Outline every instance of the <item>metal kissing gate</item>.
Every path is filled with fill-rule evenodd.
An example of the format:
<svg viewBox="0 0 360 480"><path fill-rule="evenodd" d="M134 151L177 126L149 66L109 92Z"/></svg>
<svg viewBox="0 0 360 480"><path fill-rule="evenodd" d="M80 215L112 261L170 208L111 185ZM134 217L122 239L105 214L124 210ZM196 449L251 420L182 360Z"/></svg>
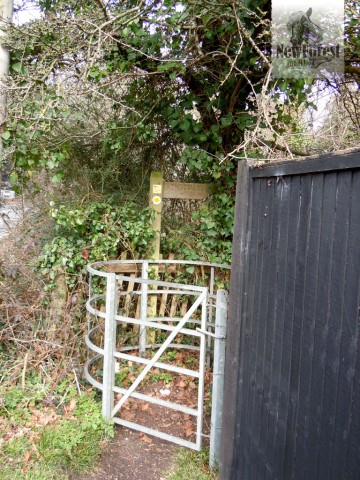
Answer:
<svg viewBox="0 0 360 480"><path fill-rule="evenodd" d="M105 418L123 426L170 441L185 447L202 450L205 368L210 365L210 354L214 349L213 406L211 425L211 453L214 465L217 461L220 440L225 331L227 311L227 295L225 290L215 290L217 272L226 276L230 267L202 262L190 262L171 260L124 260L118 261L98 262L89 266L90 280L90 296L86 307L91 316L86 343L90 350L96 353L85 365L86 379L94 386L102 391L102 413ZM196 427L193 441L167 432L122 418L122 408L129 399L155 405L191 418ZM146 380L154 370L178 375L192 383L197 394L197 401L190 405L170 401L146 391ZM116 367L127 364L138 366L130 385L115 385ZM188 353L192 351L191 365L175 365L169 361L169 356L176 348ZM164 281L169 278L179 278L179 271L182 281L192 273L203 286ZM103 361L102 369L95 368Z"/></svg>

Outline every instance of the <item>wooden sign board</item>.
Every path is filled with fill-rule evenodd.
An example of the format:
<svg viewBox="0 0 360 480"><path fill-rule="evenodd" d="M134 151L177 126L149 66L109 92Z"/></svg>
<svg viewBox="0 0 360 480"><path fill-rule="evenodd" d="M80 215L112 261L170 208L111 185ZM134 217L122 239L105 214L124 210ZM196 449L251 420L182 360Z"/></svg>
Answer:
<svg viewBox="0 0 360 480"><path fill-rule="evenodd" d="M210 184L174 182L165 182L163 179L163 174L160 172L152 172L150 179L149 202L149 206L154 210L155 214L152 227L156 234L153 244L153 258L159 260L160 256L161 217L163 203L163 199L203 200L210 195ZM155 295L153 298L156 299Z"/></svg>
<svg viewBox="0 0 360 480"><path fill-rule="evenodd" d="M210 193L210 184L193 183L171 182L163 182L163 198L170 199L179 199L198 200L202 200L207 197Z"/></svg>

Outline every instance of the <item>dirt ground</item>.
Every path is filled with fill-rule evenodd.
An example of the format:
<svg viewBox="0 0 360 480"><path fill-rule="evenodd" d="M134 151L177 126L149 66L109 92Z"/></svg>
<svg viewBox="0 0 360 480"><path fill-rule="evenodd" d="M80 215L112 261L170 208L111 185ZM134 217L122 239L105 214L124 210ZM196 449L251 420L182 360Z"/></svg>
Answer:
<svg viewBox="0 0 360 480"><path fill-rule="evenodd" d="M173 457L178 447L168 442L133 431L117 425L115 437L106 447L100 461L99 466L93 473L74 476L70 480L160 480L164 479L163 474L168 469L172 462Z"/></svg>
<svg viewBox="0 0 360 480"><path fill-rule="evenodd" d="M98 468L92 473L72 476L71 480L165 480L165 473L171 465L178 446L151 436L116 425L116 431L114 439L106 446L100 459ZM121 419L136 423L177 436L193 442L196 440L196 423L195 418L189 415L142 401L133 399L129 399L124 405L121 411ZM193 381L185 382L182 376L177 376L169 385L165 386L163 381L159 381L144 385L140 391L154 397L163 398L161 392L166 393L166 400L196 408L197 398L197 386ZM204 437L203 442L205 447L208 443L208 437L210 426L209 413L205 411L203 426ZM210 396L209 386L210 372L207 372L206 379L205 397L207 400ZM116 400L120 399L122 395L117 395Z"/></svg>

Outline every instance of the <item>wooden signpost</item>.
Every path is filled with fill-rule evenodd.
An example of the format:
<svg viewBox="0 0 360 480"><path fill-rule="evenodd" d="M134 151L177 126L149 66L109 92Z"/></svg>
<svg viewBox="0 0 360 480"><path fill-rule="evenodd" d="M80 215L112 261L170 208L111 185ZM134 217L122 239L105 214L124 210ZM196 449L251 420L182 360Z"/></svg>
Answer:
<svg viewBox="0 0 360 480"><path fill-rule="evenodd" d="M210 184L193 183L171 182L167 182L163 180L163 174L160 172L152 172L150 179L149 205L155 212L155 218L152 225L156 235L153 245L154 247L153 258L157 260L160 258L160 246L161 224L161 219L163 199L175 199L198 200L202 200L210 194Z"/></svg>
<svg viewBox="0 0 360 480"><path fill-rule="evenodd" d="M160 172L152 172L150 179L149 206L155 211L155 217L152 226L156 234L153 244L153 251L152 258L156 260L160 260L161 217L162 213L163 199L175 199L202 200L210 194L210 185L197 183L167 182L163 181L163 174ZM156 296L152 295L149 299L148 308L148 316L153 318L156 314ZM153 341L151 330L148 333L148 344ZM160 267L153 267L153 269L156 278Z"/></svg>
<svg viewBox="0 0 360 480"><path fill-rule="evenodd" d="M161 223L162 208L163 196L163 189L164 185L163 178L163 174L159 172L152 172L150 179L149 206L155 211L155 216L153 222L152 227L156 234L155 238L153 242L153 246L154 250L152 255L154 259L158 260L160 256L160 245Z"/></svg>

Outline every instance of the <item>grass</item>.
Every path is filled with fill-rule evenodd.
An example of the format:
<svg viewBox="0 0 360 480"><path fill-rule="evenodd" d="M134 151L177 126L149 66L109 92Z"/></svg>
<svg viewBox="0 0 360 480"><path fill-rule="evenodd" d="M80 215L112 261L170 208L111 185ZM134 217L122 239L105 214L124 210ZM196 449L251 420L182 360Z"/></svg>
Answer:
<svg viewBox="0 0 360 480"><path fill-rule="evenodd" d="M96 464L101 450L101 446L106 437L112 435L114 427L103 420L99 403L95 401L94 395L92 391L83 392L81 396L69 381L64 381L53 391L39 383L34 382L27 385L25 389L15 386L0 389L0 466L0 480L68 480L68 472L77 472L86 471Z"/></svg>
<svg viewBox="0 0 360 480"><path fill-rule="evenodd" d="M59 469L55 469L44 461L32 458L32 460L28 453L36 454L29 439L19 438L15 438L6 443L0 450L0 460L3 467L0 472L0 480L67 480L68 476Z"/></svg>
<svg viewBox="0 0 360 480"><path fill-rule="evenodd" d="M208 466L209 462L208 451L196 452L186 449L180 449L176 455L172 466L165 476L165 480L217 480L218 476L217 471L211 471Z"/></svg>

